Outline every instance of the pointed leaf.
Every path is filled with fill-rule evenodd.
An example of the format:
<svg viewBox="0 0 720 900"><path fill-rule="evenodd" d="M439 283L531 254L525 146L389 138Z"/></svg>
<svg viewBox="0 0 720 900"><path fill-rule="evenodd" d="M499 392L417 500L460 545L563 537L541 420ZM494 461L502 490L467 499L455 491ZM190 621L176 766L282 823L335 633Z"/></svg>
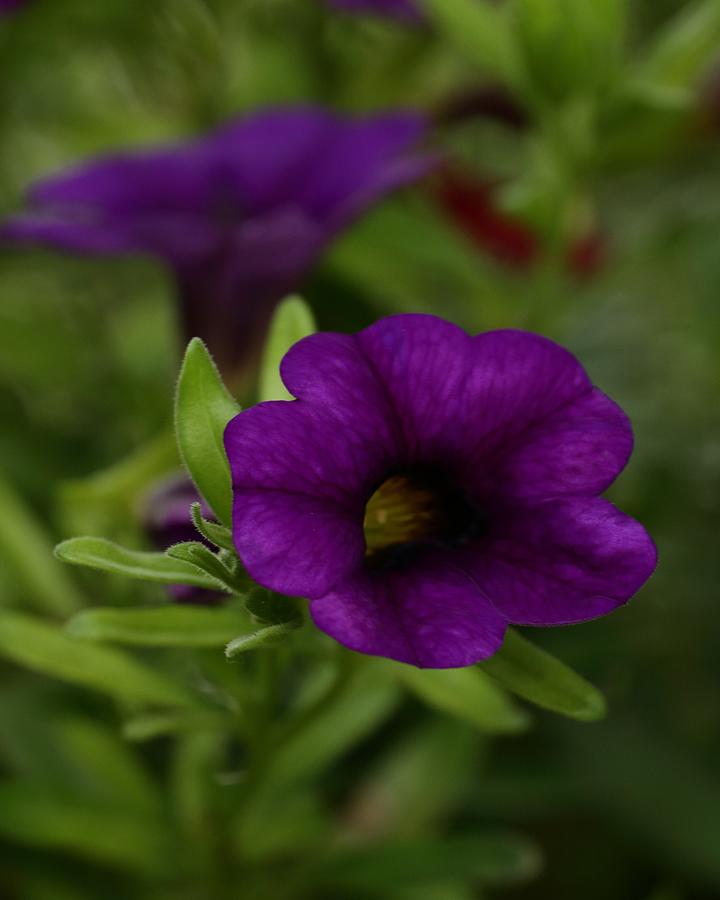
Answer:
<svg viewBox="0 0 720 900"><path fill-rule="evenodd" d="M272 625L255 631L251 633L237 636L226 645L225 654L228 659L232 659L245 651L276 643L283 639L289 633L297 628L298 624L287 623Z"/></svg>
<svg viewBox="0 0 720 900"><path fill-rule="evenodd" d="M346 819L348 839L367 837L369 824L375 837L401 838L426 835L455 812L459 805L467 802L468 790L477 783L478 760L486 741L485 736L462 721L446 716L432 716L417 727L407 728L394 740L385 741L379 759L372 761L369 774L357 783L351 795ZM447 772L449 777L437 778L439 772Z"/></svg>
<svg viewBox="0 0 720 900"><path fill-rule="evenodd" d="M292 624L296 626L302 623L302 615L294 599L281 595L263 588L257 588L250 593L246 600L246 608L255 618L264 623L271 624Z"/></svg>
<svg viewBox="0 0 720 900"><path fill-rule="evenodd" d="M195 566L205 572L210 578L214 578L229 591L237 593L246 593L251 583L243 571L235 571L225 566L223 560L205 545L199 542L183 542L171 546L166 551L167 556Z"/></svg>
<svg viewBox="0 0 720 900"><path fill-rule="evenodd" d="M265 345L261 367L259 395L259 400L288 400L293 399L283 384L279 370L281 360L290 347L303 338L315 332L316 328L312 312L303 299L297 296L291 296L284 300L278 307L273 318Z"/></svg>
<svg viewBox="0 0 720 900"><path fill-rule="evenodd" d="M374 846L337 852L320 873L320 880L337 888L375 892L382 896L384 888L389 884L415 885L420 886L450 878L460 882L474 881L488 885L511 885L525 882L538 873L541 860L539 852L533 843L521 836L510 833L491 832L448 837L443 839L432 838L378 843Z"/></svg>
<svg viewBox="0 0 720 900"><path fill-rule="evenodd" d="M521 709L490 679L474 668L442 669L422 669L399 663L388 663L388 668L409 690L430 706L475 725L480 730L491 733L516 733L525 730L529 724L529 716Z"/></svg>
<svg viewBox="0 0 720 900"><path fill-rule="evenodd" d="M212 712L198 711L173 710L168 712L155 712L139 715L127 720L124 724L122 733L125 739L138 742L172 734L214 730L232 730L235 723L225 715Z"/></svg>
<svg viewBox="0 0 720 900"><path fill-rule="evenodd" d="M604 88L617 73L621 57L625 27L626 0L594 0L590 4L573 0L517 0L513 5L513 23L517 42L522 51L524 67L530 90L544 96L553 106L571 96Z"/></svg>
<svg viewBox="0 0 720 900"><path fill-rule="evenodd" d="M183 687L156 670L113 648L95 646L73 638L41 620L15 613L0 612L0 656L40 673L104 692L126 701L165 706L190 706L196 703Z"/></svg>
<svg viewBox="0 0 720 900"><path fill-rule="evenodd" d="M290 726L290 733L285 735L268 764L266 779L269 789L284 791L291 782L308 779L327 768L379 727L393 713L401 699L402 694L397 685L373 665L359 670L342 683L338 683L336 670L315 671L315 683L310 685L314 696L305 698L312 712L308 715L308 707L300 715L300 725Z"/></svg>
<svg viewBox="0 0 720 900"><path fill-rule="evenodd" d="M196 606L171 605L149 609L109 608L87 609L74 616L65 627L66 632L74 637L95 641L106 641L139 646L209 647L223 646L243 629L248 627L248 616L241 610L230 608L212 608Z"/></svg>
<svg viewBox="0 0 720 900"><path fill-rule="evenodd" d="M231 531L226 527L210 521L203 517L201 505L198 501L191 505L190 510L192 520L194 525L200 534L217 547L223 549L235 552L235 549Z"/></svg>
<svg viewBox="0 0 720 900"><path fill-rule="evenodd" d="M599 691L569 668L545 651L535 646L512 629L508 629L502 648L492 657L477 665L509 690L543 708L583 721L592 721L602 718L606 712L605 699Z"/></svg>
<svg viewBox="0 0 720 900"><path fill-rule="evenodd" d="M177 472L181 465L174 433L169 429L149 442L136 448L126 457L106 468L81 479L66 481L60 485L60 498L64 520L69 531L86 530L81 526L75 527L74 523L86 521L89 508L91 516L103 516L103 511L110 509L113 516L122 515L135 519L139 502L151 486L166 476Z"/></svg>
<svg viewBox="0 0 720 900"><path fill-rule="evenodd" d="M124 575L128 577L168 584L181 583L216 590L222 590L220 583L186 561L171 558L163 553L130 550L105 539L97 537L77 537L62 542L55 548L55 555L64 562L91 567L107 572Z"/></svg>
<svg viewBox="0 0 720 900"><path fill-rule="evenodd" d="M484 0L422 0L422 6L436 28L471 61L475 63L486 72L513 84L517 82L520 63L511 28L507 9Z"/></svg>
<svg viewBox="0 0 720 900"><path fill-rule="evenodd" d="M204 343L196 337L188 345L178 381L175 406L175 427L179 450L184 463L194 483L222 524L231 525L232 494L229 464L224 450L223 437L225 426L239 411L239 406L228 392Z"/></svg>
<svg viewBox="0 0 720 900"><path fill-rule="evenodd" d="M82 605L82 597L72 583L63 567L58 565L52 554L52 542L42 527L8 483L0 479L0 559L27 592L30 602L39 609L50 613L66 615L74 611Z"/></svg>
<svg viewBox="0 0 720 900"><path fill-rule="evenodd" d="M141 816L158 815L163 807L162 793L156 780L152 778L135 750L117 733L117 729L87 716L82 718L65 718L59 722L53 733L53 752L64 755L78 771L82 788L74 792L78 797L85 796L90 800Z"/></svg>
<svg viewBox="0 0 720 900"><path fill-rule="evenodd" d="M720 4L715 0L698 0L698 2L684 4L663 26L658 29L646 45L644 56L638 68L638 73L641 78L656 87L671 87L688 89L695 96L699 78L716 57L720 36Z"/></svg>
<svg viewBox="0 0 720 900"><path fill-rule="evenodd" d="M88 805L81 805L75 797L50 796L41 786L20 782L0 783L0 834L8 840L28 845L58 850L87 859L144 872L154 872L161 868L170 850L170 837L161 820L146 816L130 816L124 811L111 807L106 809Z"/></svg>

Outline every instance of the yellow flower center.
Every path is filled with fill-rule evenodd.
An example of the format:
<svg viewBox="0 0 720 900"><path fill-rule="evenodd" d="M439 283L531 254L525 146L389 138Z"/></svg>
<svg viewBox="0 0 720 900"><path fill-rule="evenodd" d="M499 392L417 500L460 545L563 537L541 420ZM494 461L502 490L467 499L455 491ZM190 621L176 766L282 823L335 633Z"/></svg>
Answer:
<svg viewBox="0 0 720 900"><path fill-rule="evenodd" d="M374 492L366 506L364 521L364 529L368 555L391 546L417 542L429 537L437 530L439 513L437 498L429 486L424 485L405 475L394 475L389 478Z"/></svg>
<svg viewBox="0 0 720 900"><path fill-rule="evenodd" d="M367 502L364 519L364 532L366 544L366 557L372 567L377 568L407 564L424 548L432 546L455 547L484 532L486 521L485 513L440 470L430 466L416 466L390 476L380 485Z"/></svg>

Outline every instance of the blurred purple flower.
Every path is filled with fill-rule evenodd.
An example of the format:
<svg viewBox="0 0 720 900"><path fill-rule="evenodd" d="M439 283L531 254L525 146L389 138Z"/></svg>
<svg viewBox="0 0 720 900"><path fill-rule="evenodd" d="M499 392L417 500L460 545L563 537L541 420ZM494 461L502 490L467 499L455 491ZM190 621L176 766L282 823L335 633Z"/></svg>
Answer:
<svg viewBox="0 0 720 900"><path fill-rule="evenodd" d="M309 598L317 626L351 649L427 667L460 667L492 655L501 644L508 623L543 626L573 623L604 615L626 601L648 579L656 564L656 550L644 528L599 496L624 468L632 449L631 425L622 410L592 384L578 361L567 350L536 334L509 330L471 336L446 321L426 315L400 315L384 319L355 335L320 333L298 342L280 365L283 381L297 400L262 403L239 414L227 426L224 443L231 463L234 495L233 533L237 551L252 577L271 590Z"/></svg>
<svg viewBox="0 0 720 900"><path fill-rule="evenodd" d="M421 12L412 0L329 0L330 4L336 8L352 12L367 13L409 22L421 22L424 18Z"/></svg>
<svg viewBox="0 0 720 900"><path fill-rule="evenodd" d="M159 257L171 267L177 282L185 338L204 337L226 376L247 365L249 354L256 353L275 304L294 289L328 243L343 228L385 194L422 176L432 163L431 157L414 149L425 132L425 121L416 113L397 111L359 118L342 118L319 108L297 107L260 112L184 145L114 155L36 183L29 193L28 212L9 219L0 228L0 240L47 245L83 255L141 253Z"/></svg>
<svg viewBox="0 0 720 900"><path fill-rule="evenodd" d="M0 0L0 15L17 11L19 9L27 4L28 0Z"/></svg>
<svg viewBox="0 0 720 900"><path fill-rule="evenodd" d="M190 507L194 502L200 502L203 516L214 521L211 511L190 480L184 475L176 475L168 478L156 485L147 499L143 524L152 544L162 552L174 544L189 541L198 541L204 543L211 549L216 550L194 527L189 513ZM174 599L182 603L215 603L223 599L226 595L190 585L179 584L169 586L168 591Z"/></svg>

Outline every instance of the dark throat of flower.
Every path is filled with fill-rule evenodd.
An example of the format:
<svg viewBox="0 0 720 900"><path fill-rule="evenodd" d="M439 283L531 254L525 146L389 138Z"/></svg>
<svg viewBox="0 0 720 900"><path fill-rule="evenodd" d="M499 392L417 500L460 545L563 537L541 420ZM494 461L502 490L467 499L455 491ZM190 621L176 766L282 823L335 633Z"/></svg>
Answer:
<svg viewBox="0 0 720 900"><path fill-rule="evenodd" d="M374 570L403 567L431 547L455 548L482 534L487 530L487 516L484 510L468 497L438 466L412 466L390 474L372 494L365 507L364 526L367 566Z"/></svg>

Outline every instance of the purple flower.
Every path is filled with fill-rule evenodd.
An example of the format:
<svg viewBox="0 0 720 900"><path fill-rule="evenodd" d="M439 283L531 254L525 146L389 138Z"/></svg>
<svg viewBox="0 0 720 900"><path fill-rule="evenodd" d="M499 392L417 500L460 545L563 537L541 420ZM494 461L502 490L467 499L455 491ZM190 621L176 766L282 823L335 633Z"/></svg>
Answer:
<svg viewBox="0 0 720 900"><path fill-rule="evenodd" d="M631 425L622 410L592 384L578 361L565 349L538 335L511 329L470 336L447 321L427 315L400 315L384 319L355 335L321 333L300 341L285 355L280 372L295 401L264 402L241 413L228 424L224 441L232 470L234 498L233 533L237 550L253 579L275 591L309 598L316 625L349 648L426 667L460 667L492 655L500 646L508 623L539 626L569 624L604 615L625 602L651 576L657 553L644 528L599 496L625 466L632 449Z"/></svg>
<svg viewBox="0 0 720 900"><path fill-rule="evenodd" d="M341 118L321 109L301 107L266 111L228 125L200 139L180 146L120 154L90 163L34 185L29 196L29 211L6 222L0 233L5 240L48 245L83 255L141 253L161 258L171 267L177 282L185 338L204 337L224 372L231 375L257 349L276 303L294 289L332 237L386 193L423 175L432 159L413 150L426 129L422 117L410 112L392 112L361 118Z"/></svg>
<svg viewBox="0 0 720 900"><path fill-rule="evenodd" d="M423 21L423 15L412 0L329 0L332 6L346 11L367 13L413 23Z"/></svg>
<svg viewBox="0 0 720 900"><path fill-rule="evenodd" d="M195 502L200 502L203 516L213 520L212 512L198 493L191 481L184 475L175 475L165 479L156 485L148 497L143 522L146 531L153 545L159 550L163 551L175 544L189 541L199 541L214 549L196 529L189 514L190 506ZM170 595L180 603L216 603L226 595L186 584L175 584L168 587Z"/></svg>
<svg viewBox="0 0 720 900"><path fill-rule="evenodd" d="M14 12L27 4L28 0L0 0L0 15Z"/></svg>

